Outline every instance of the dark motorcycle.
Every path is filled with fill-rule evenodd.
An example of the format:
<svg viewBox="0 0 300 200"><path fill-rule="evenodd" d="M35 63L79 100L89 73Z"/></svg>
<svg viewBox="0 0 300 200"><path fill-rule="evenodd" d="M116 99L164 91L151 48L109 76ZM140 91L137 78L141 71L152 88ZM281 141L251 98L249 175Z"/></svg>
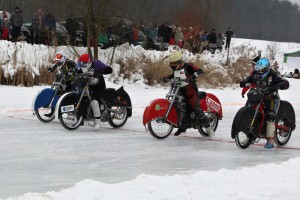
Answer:
<svg viewBox="0 0 300 200"><path fill-rule="evenodd" d="M93 119L93 113L90 105L91 99L92 101L91 94L88 83L88 76L81 75L77 75L78 81L77 85L78 87L78 92L69 92L63 95L59 100L55 109L55 115L60 121L60 122L64 128L71 130L77 129L81 125L83 125L83 120L89 120ZM117 128L121 127L125 124L127 120L132 114L132 109L131 100L129 96L122 86L122 87L117 90L111 88L107 88L102 96L103 96L99 104L101 115L101 122L108 122L112 127Z"/></svg>
<svg viewBox="0 0 300 200"><path fill-rule="evenodd" d="M171 86L166 96L166 100L162 98L151 101L150 105L146 107L144 112L143 119L143 123L149 131L152 136L158 139L163 139L168 137L171 133L174 127L178 128L179 118L180 120L179 114L181 98L184 98L179 95L179 91L182 80L176 78L171 80ZM217 129L218 123L222 118L222 107L220 102L218 98L214 95L210 93L203 92L199 92L199 99L200 107L211 120L210 125L214 131ZM206 132L204 127L200 119L191 108L187 106L186 112L187 124L187 128L192 128L197 129L202 136L206 137L210 136Z"/></svg>
<svg viewBox="0 0 300 200"><path fill-rule="evenodd" d="M247 93L248 99L248 103L243 107L239 109L234 118L231 131L231 137L236 140L234 141L239 148L244 149L248 148L251 144L256 143L262 138L266 138L266 126L267 118L266 107L263 101L263 97L265 92L267 92L262 89L253 88ZM292 105L287 101L281 100L280 105L275 122L275 142L278 146L282 146L286 144L289 140L292 132L296 127L295 122L295 113Z"/></svg>

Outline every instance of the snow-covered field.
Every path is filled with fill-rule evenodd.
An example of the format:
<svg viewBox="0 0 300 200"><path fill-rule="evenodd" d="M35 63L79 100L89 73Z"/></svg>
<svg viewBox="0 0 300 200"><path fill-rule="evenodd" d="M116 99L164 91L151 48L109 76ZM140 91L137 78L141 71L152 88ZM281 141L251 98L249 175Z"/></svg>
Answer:
<svg viewBox="0 0 300 200"><path fill-rule="evenodd" d="M142 117L144 108L152 99L164 97L167 92L167 88L146 86L140 82L133 84L124 83L125 89L131 97L133 105L133 115L121 129L111 129L108 124L103 124L100 130L96 131L87 125L74 131L65 130L58 122L42 123L31 113L31 102L34 94L47 86L37 86L29 88L5 86L0 86L0 199L37 200L49 200L140 199L271 199L300 199L300 163L299 152L300 148L299 119L300 104L299 99L299 80L289 79L291 85L289 90L280 91L281 98L290 101L294 107L297 119L296 123L297 127L285 148L275 148L271 150L265 150L262 145L266 141L261 141L245 150L238 149L230 136L231 124L236 111L247 101L241 97L241 89L237 86L206 90L215 94L220 100L223 106L224 118L220 122L215 136L211 139L202 138L194 129L178 137L171 136L165 140L159 141L146 132L142 124ZM233 45L251 44L257 49L265 49L269 42L265 41L250 41L242 39L234 39ZM300 49L300 44L291 44L279 43L281 54L278 54L278 62L282 63L282 53L289 52ZM224 59L223 54L213 56L203 54L213 62ZM144 51L150 56L155 57L161 53ZM121 87L108 81L106 86L116 88ZM191 55L185 54L185 59L194 59ZM32 57L28 56L28 62L34 62ZM27 50L34 47L27 46ZM0 48L4 49L3 42Z"/></svg>

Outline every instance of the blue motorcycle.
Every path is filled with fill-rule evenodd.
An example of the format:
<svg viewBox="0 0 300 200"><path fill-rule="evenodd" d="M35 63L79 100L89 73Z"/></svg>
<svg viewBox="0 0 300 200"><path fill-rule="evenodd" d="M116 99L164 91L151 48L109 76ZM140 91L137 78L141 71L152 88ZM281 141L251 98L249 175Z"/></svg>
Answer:
<svg viewBox="0 0 300 200"><path fill-rule="evenodd" d="M38 119L42 122L49 122L53 120L55 116L55 112L54 112L58 99L67 91L66 89L67 87L66 82L72 78L70 74L66 73L63 73L59 72L57 76L56 81L52 83L51 88L46 88L38 92L35 96L32 103L32 108L33 114L37 116Z"/></svg>

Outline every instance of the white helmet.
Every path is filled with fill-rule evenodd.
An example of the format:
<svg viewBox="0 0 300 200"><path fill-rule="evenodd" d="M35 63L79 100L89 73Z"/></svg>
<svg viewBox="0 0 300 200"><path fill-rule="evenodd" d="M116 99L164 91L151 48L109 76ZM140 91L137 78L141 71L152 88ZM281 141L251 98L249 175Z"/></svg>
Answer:
<svg viewBox="0 0 300 200"><path fill-rule="evenodd" d="M59 67L60 67L64 65L67 59L67 56L64 51L58 51L55 55L53 59L53 64L56 64L58 68Z"/></svg>

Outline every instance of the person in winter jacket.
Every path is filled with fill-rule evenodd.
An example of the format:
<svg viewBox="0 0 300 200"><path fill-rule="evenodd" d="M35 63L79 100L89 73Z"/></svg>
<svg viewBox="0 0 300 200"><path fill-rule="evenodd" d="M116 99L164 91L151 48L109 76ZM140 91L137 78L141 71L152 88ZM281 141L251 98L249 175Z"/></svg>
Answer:
<svg viewBox="0 0 300 200"><path fill-rule="evenodd" d="M233 29L232 31L231 27L228 27L228 29L225 33L226 41L225 49L230 48L230 45L231 39L234 34Z"/></svg>
<svg viewBox="0 0 300 200"><path fill-rule="evenodd" d="M91 58L88 54L84 54L79 57L77 64L76 62L76 68L78 68L79 73L87 74L90 78L88 83L90 86L91 91L92 89L92 96L91 107L93 111L94 120L94 124L92 126L96 129L100 128L100 119L101 115L99 106L99 102L106 88L105 80L104 79L103 75L106 74L111 74L113 70L110 66L108 66L99 60L92 60Z"/></svg>
<svg viewBox="0 0 300 200"><path fill-rule="evenodd" d="M263 100L266 106L266 110L268 114L268 118L266 130L266 136L267 142L264 147L269 149L274 147L275 124L276 115L280 105L280 98L278 93L278 89L284 90L289 88L289 82L281 77L278 73L272 70L270 64L269 60L265 58L261 58L263 59L258 60L254 68L253 73L244 80L240 82L240 87L246 87L248 83L254 84L255 88L259 88L265 90Z"/></svg>
<svg viewBox="0 0 300 200"><path fill-rule="evenodd" d="M68 34L70 38L70 43L74 45L76 44L77 30L79 30L79 24L75 19L73 12L68 19L66 21L66 28L68 32Z"/></svg>
<svg viewBox="0 0 300 200"><path fill-rule="evenodd" d="M258 50L258 54L257 55L252 61L253 64L255 65L257 61L261 59L262 57L261 53L263 52L260 50Z"/></svg>
<svg viewBox="0 0 300 200"><path fill-rule="evenodd" d="M17 41L18 36L19 36L21 31L21 27L23 24L23 18L21 10L20 11L19 7L15 7L15 11L11 14L10 19L10 24L12 27L12 31L11 36L12 34L12 40L13 42Z"/></svg>
<svg viewBox="0 0 300 200"><path fill-rule="evenodd" d="M32 19L32 27L34 35L33 37L34 39L34 44L41 44L41 40L42 32L45 27L44 21L44 17L42 9L39 8L35 14L34 15Z"/></svg>
<svg viewBox="0 0 300 200"><path fill-rule="evenodd" d="M223 49L224 42L224 38L223 33L219 33L217 39L216 48L220 51L224 50Z"/></svg>
<svg viewBox="0 0 300 200"><path fill-rule="evenodd" d="M212 31L208 36L209 45L209 49L212 54L214 54L216 49L217 37L216 30L214 29L212 29Z"/></svg>
<svg viewBox="0 0 300 200"><path fill-rule="evenodd" d="M52 11L53 10L49 10L45 17L44 16L44 21L45 29L47 33L47 44L51 44L50 43L51 40L53 44L57 43L55 34L56 26L56 21L54 17L54 15Z"/></svg>
<svg viewBox="0 0 300 200"><path fill-rule="evenodd" d="M2 40L8 40L9 38L9 28L10 26L9 21L7 16L4 16L4 17L1 24L2 34Z"/></svg>
<svg viewBox="0 0 300 200"><path fill-rule="evenodd" d="M186 80L181 82L180 92L184 99L181 103L180 118L179 127L177 131L176 131L174 135L177 136L182 133L186 131L186 123L185 119L186 111L186 104L188 104L200 118L204 125L209 136L213 136L214 132L209 123L210 122L208 118L200 107L199 103L198 88L195 79L203 74L203 70L191 64L183 62L183 54L179 51L174 51L169 55L169 60L170 66L173 71L174 72L170 75L162 79L166 82L173 78L179 78L182 80Z"/></svg>

